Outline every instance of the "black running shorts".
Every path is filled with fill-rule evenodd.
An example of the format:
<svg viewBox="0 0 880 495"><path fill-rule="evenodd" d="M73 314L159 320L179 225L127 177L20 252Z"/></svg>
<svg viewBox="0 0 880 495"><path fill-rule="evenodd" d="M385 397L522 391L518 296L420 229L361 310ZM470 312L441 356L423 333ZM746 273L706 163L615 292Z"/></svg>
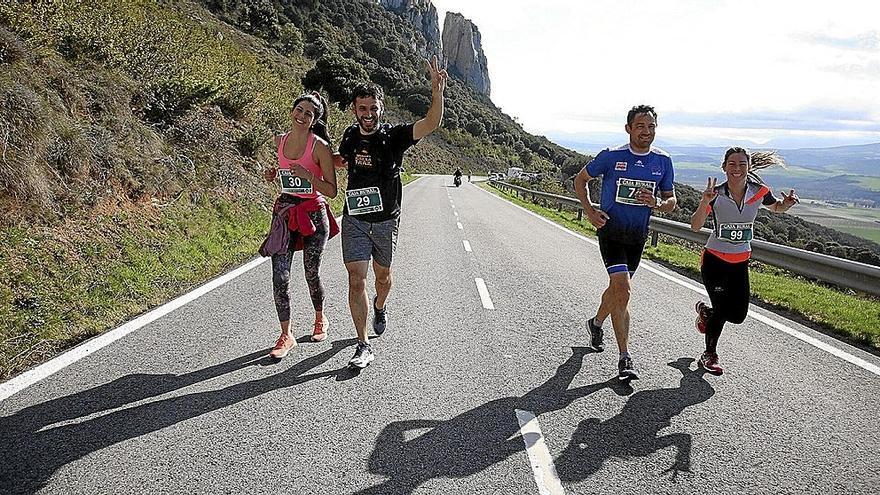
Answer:
<svg viewBox="0 0 880 495"><path fill-rule="evenodd" d="M639 265L644 248L644 242L637 243L633 244L610 240L603 236L600 228L598 238L600 253L607 271L609 275L626 271L632 277Z"/></svg>

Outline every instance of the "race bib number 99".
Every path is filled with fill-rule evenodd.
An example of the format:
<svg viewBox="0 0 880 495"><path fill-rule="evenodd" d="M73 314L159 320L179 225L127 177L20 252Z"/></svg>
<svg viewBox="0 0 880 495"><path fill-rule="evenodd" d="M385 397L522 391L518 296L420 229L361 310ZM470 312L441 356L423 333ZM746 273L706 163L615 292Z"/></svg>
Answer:
<svg viewBox="0 0 880 495"><path fill-rule="evenodd" d="M753 237L753 223L721 223L719 230L719 239L727 242L736 243L741 243L751 241Z"/></svg>
<svg viewBox="0 0 880 495"><path fill-rule="evenodd" d="M291 170L281 169L279 171L279 178L281 185L281 189L282 193L297 194L309 194L313 193L313 187L311 182L304 178L298 177L292 174Z"/></svg>
<svg viewBox="0 0 880 495"><path fill-rule="evenodd" d="M381 195L378 187L369 187L346 191L346 202L349 215L360 215L369 213L382 211L383 207Z"/></svg>
<svg viewBox="0 0 880 495"><path fill-rule="evenodd" d="M641 187L653 192L656 185L655 181L629 179L625 178L619 178L617 182L617 190L615 198L616 202L624 204L642 206L649 206L638 201L636 195Z"/></svg>

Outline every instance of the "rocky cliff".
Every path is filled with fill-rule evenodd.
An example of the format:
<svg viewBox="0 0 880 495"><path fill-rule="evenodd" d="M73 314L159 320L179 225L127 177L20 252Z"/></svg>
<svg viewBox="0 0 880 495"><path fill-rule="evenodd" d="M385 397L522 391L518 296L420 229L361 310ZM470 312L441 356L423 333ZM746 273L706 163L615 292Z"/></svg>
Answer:
<svg viewBox="0 0 880 495"><path fill-rule="evenodd" d="M423 35L427 43L424 53L420 53L427 58L435 54L439 57L442 57L440 32L439 27L439 20L436 8L430 0L379 0L380 5L386 9L397 14L411 22Z"/></svg>
<svg viewBox="0 0 880 495"><path fill-rule="evenodd" d="M445 18L442 37L443 53L450 75L464 82L478 92L486 96L490 96L490 81L487 66L487 61L481 45L481 37L478 29L472 22L458 13L448 12Z"/></svg>

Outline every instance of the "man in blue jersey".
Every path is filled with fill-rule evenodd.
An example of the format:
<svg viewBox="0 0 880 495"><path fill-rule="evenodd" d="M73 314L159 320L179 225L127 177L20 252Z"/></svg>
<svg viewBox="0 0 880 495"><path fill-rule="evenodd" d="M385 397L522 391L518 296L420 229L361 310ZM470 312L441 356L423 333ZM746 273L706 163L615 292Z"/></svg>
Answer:
<svg viewBox="0 0 880 495"><path fill-rule="evenodd" d="M668 154L651 146L655 136L657 114L652 106L640 105L632 108L628 114L625 129L629 136L629 143L620 147L605 149L580 171L573 182L576 192L589 220L597 229L600 252L609 276L609 286L603 293L601 303L595 316L587 321L592 347L599 352L604 350L602 325L610 315L620 354L618 366L620 380L639 378L628 349L630 315L628 306L631 292L631 279L639 264L647 236L651 211L669 212L675 208L677 201L674 190L672 160ZM600 176L602 180L600 209L594 208L590 201L588 182Z"/></svg>

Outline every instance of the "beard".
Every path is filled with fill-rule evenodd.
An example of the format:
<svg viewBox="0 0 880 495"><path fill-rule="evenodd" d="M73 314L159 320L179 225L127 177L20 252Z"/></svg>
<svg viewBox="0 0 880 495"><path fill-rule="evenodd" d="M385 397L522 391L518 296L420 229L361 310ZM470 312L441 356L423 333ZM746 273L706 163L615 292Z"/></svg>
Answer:
<svg viewBox="0 0 880 495"><path fill-rule="evenodd" d="M357 119L360 129L366 133L370 133L376 130L378 125L378 118L375 117L368 121L363 117L359 117Z"/></svg>

